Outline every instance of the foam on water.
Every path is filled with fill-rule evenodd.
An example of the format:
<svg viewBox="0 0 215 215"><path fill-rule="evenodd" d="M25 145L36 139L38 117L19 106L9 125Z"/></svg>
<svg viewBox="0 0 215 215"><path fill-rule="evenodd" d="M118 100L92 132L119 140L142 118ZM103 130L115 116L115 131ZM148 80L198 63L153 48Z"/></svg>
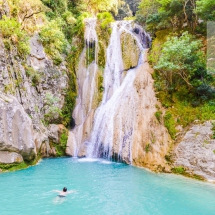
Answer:
<svg viewBox="0 0 215 215"><path fill-rule="evenodd" d="M90 158L82 158L78 159L78 162L82 162L80 163L87 162L98 162L99 160L100 159Z"/></svg>

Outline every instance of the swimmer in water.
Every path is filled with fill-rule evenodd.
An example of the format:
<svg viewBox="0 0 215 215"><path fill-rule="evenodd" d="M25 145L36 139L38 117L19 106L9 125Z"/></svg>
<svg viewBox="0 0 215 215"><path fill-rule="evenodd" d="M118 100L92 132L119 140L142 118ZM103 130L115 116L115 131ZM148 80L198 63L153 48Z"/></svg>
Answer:
<svg viewBox="0 0 215 215"><path fill-rule="evenodd" d="M75 191L68 191L67 193L67 189L65 186L62 191L56 190L53 191L60 193L59 194L58 196L61 197L66 197L67 194L74 192Z"/></svg>

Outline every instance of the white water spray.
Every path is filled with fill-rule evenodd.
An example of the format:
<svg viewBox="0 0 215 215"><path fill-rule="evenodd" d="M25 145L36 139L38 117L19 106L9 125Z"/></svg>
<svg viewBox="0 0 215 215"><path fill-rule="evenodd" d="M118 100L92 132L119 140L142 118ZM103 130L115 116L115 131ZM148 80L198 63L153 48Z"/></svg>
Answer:
<svg viewBox="0 0 215 215"><path fill-rule="evenodd" d="M143 57L144 49L139 39L132 31L132 23L128 21L113 22L113 28L109 46L107 50L107 59L104 77L105 89L101 106L96 111L93 129L88 146L87 157L104 157L110 159L114 158L118 160L123 160L129 163L132 161L132 152L131 154L133 133L135 121L136 112L135 108L137 98L130 93L133 88L133 83L136 76L136 70L132 69L128 71L126 76L123 75L124 68L123 64L121 42L121 37L122 33L127 33L131 35L138 44L141 54L139 60L139 64L143 63ZM122 107L123 101L126 100L126 107Z"/></svg>

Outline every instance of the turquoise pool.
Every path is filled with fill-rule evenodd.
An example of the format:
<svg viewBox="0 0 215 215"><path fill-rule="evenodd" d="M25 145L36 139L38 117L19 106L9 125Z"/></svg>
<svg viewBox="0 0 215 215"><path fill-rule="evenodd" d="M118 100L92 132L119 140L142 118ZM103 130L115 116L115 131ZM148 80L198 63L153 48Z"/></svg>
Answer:
<svg viewBox="0 0 215 215"><path fill-rule="evenodd" d="M118 163L114 163L103 160L96 160L65 158L58 159L47 159L43 160L37 165L24 170L8 173L0 173L0 215L39 215L43 214L64 215L114 215L211 215L215 214L215 185L201 182L175 175L161 174L155 174L142 169ZM52 190L59 190L65 186L70 190L76 190L64 198L57 197L57 193Z"/></svg>

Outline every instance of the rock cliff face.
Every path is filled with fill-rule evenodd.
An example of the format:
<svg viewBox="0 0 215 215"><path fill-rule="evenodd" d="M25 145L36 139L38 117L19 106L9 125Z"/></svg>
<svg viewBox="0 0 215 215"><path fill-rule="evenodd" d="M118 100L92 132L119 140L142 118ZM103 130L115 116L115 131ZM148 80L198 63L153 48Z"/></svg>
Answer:
<svg viewBox="0 0 215 215"><path fill-rule="evenodd" d="M55 155L55 147L50 142L50 137L53 132L53 126L47 128L45 124L58 123L59 111L63 106L64 102L64 98L68 83L67 70L65 63L63 63L59 66L55 66L52 61L46 55L41 44L38 40L38 36L36 35L30 39L30 54L25 61L19 57L15 48L9 51L5 47L3 41L0 36L0 122L0 148L1 158L0 163L7 163L6 160L17 160L16 158L12 159L11 156L19 158L18 160L32 161L36 158L38 154L44 157ZM14 153L18 153L16 157Z"/></svg>
<svg viewBox="0 0 215 215"><path fill-rule="evenodd" d="M176 167L182 167L191 175L195 174L201 176L207 180L215 182L215 140L211 138L213 135L212 126L213 128L212 122L206 122L203 124L197 125L193 125L185 135L182 140L179 144L175 149L176 158L174 165Z"/></svg>
<svg viewBox="0 0 215 215"><path fill-rule="evenodd" d="M153 86L154 82L151 76L151 74L153 71L147 61L141 67L137 69L136 76L134 80L134 84L133 95L135 95L135 114L136 112L134 127L132 154L133 164L140 166L144 166L153 170L163 171L169 171L169 168L164 158L168 151L171 145L171 139L169 135L167 130L161 122L159 122L155 115L158 106L160 105L157 100L155 94Z"/></svg>
<svg viewBox="0 0 215 215"><path fill-rule="evenodd" d="M9 96L0 95L0 150L3 151L16 152L22 155L24 159L29 161L34 159L36 156L36 147L34 142L33 133L33 128L32 121L28 115L27 115L22 106L15 97ZM6 155L5 153L5 157L7 157Z"/></svg>

